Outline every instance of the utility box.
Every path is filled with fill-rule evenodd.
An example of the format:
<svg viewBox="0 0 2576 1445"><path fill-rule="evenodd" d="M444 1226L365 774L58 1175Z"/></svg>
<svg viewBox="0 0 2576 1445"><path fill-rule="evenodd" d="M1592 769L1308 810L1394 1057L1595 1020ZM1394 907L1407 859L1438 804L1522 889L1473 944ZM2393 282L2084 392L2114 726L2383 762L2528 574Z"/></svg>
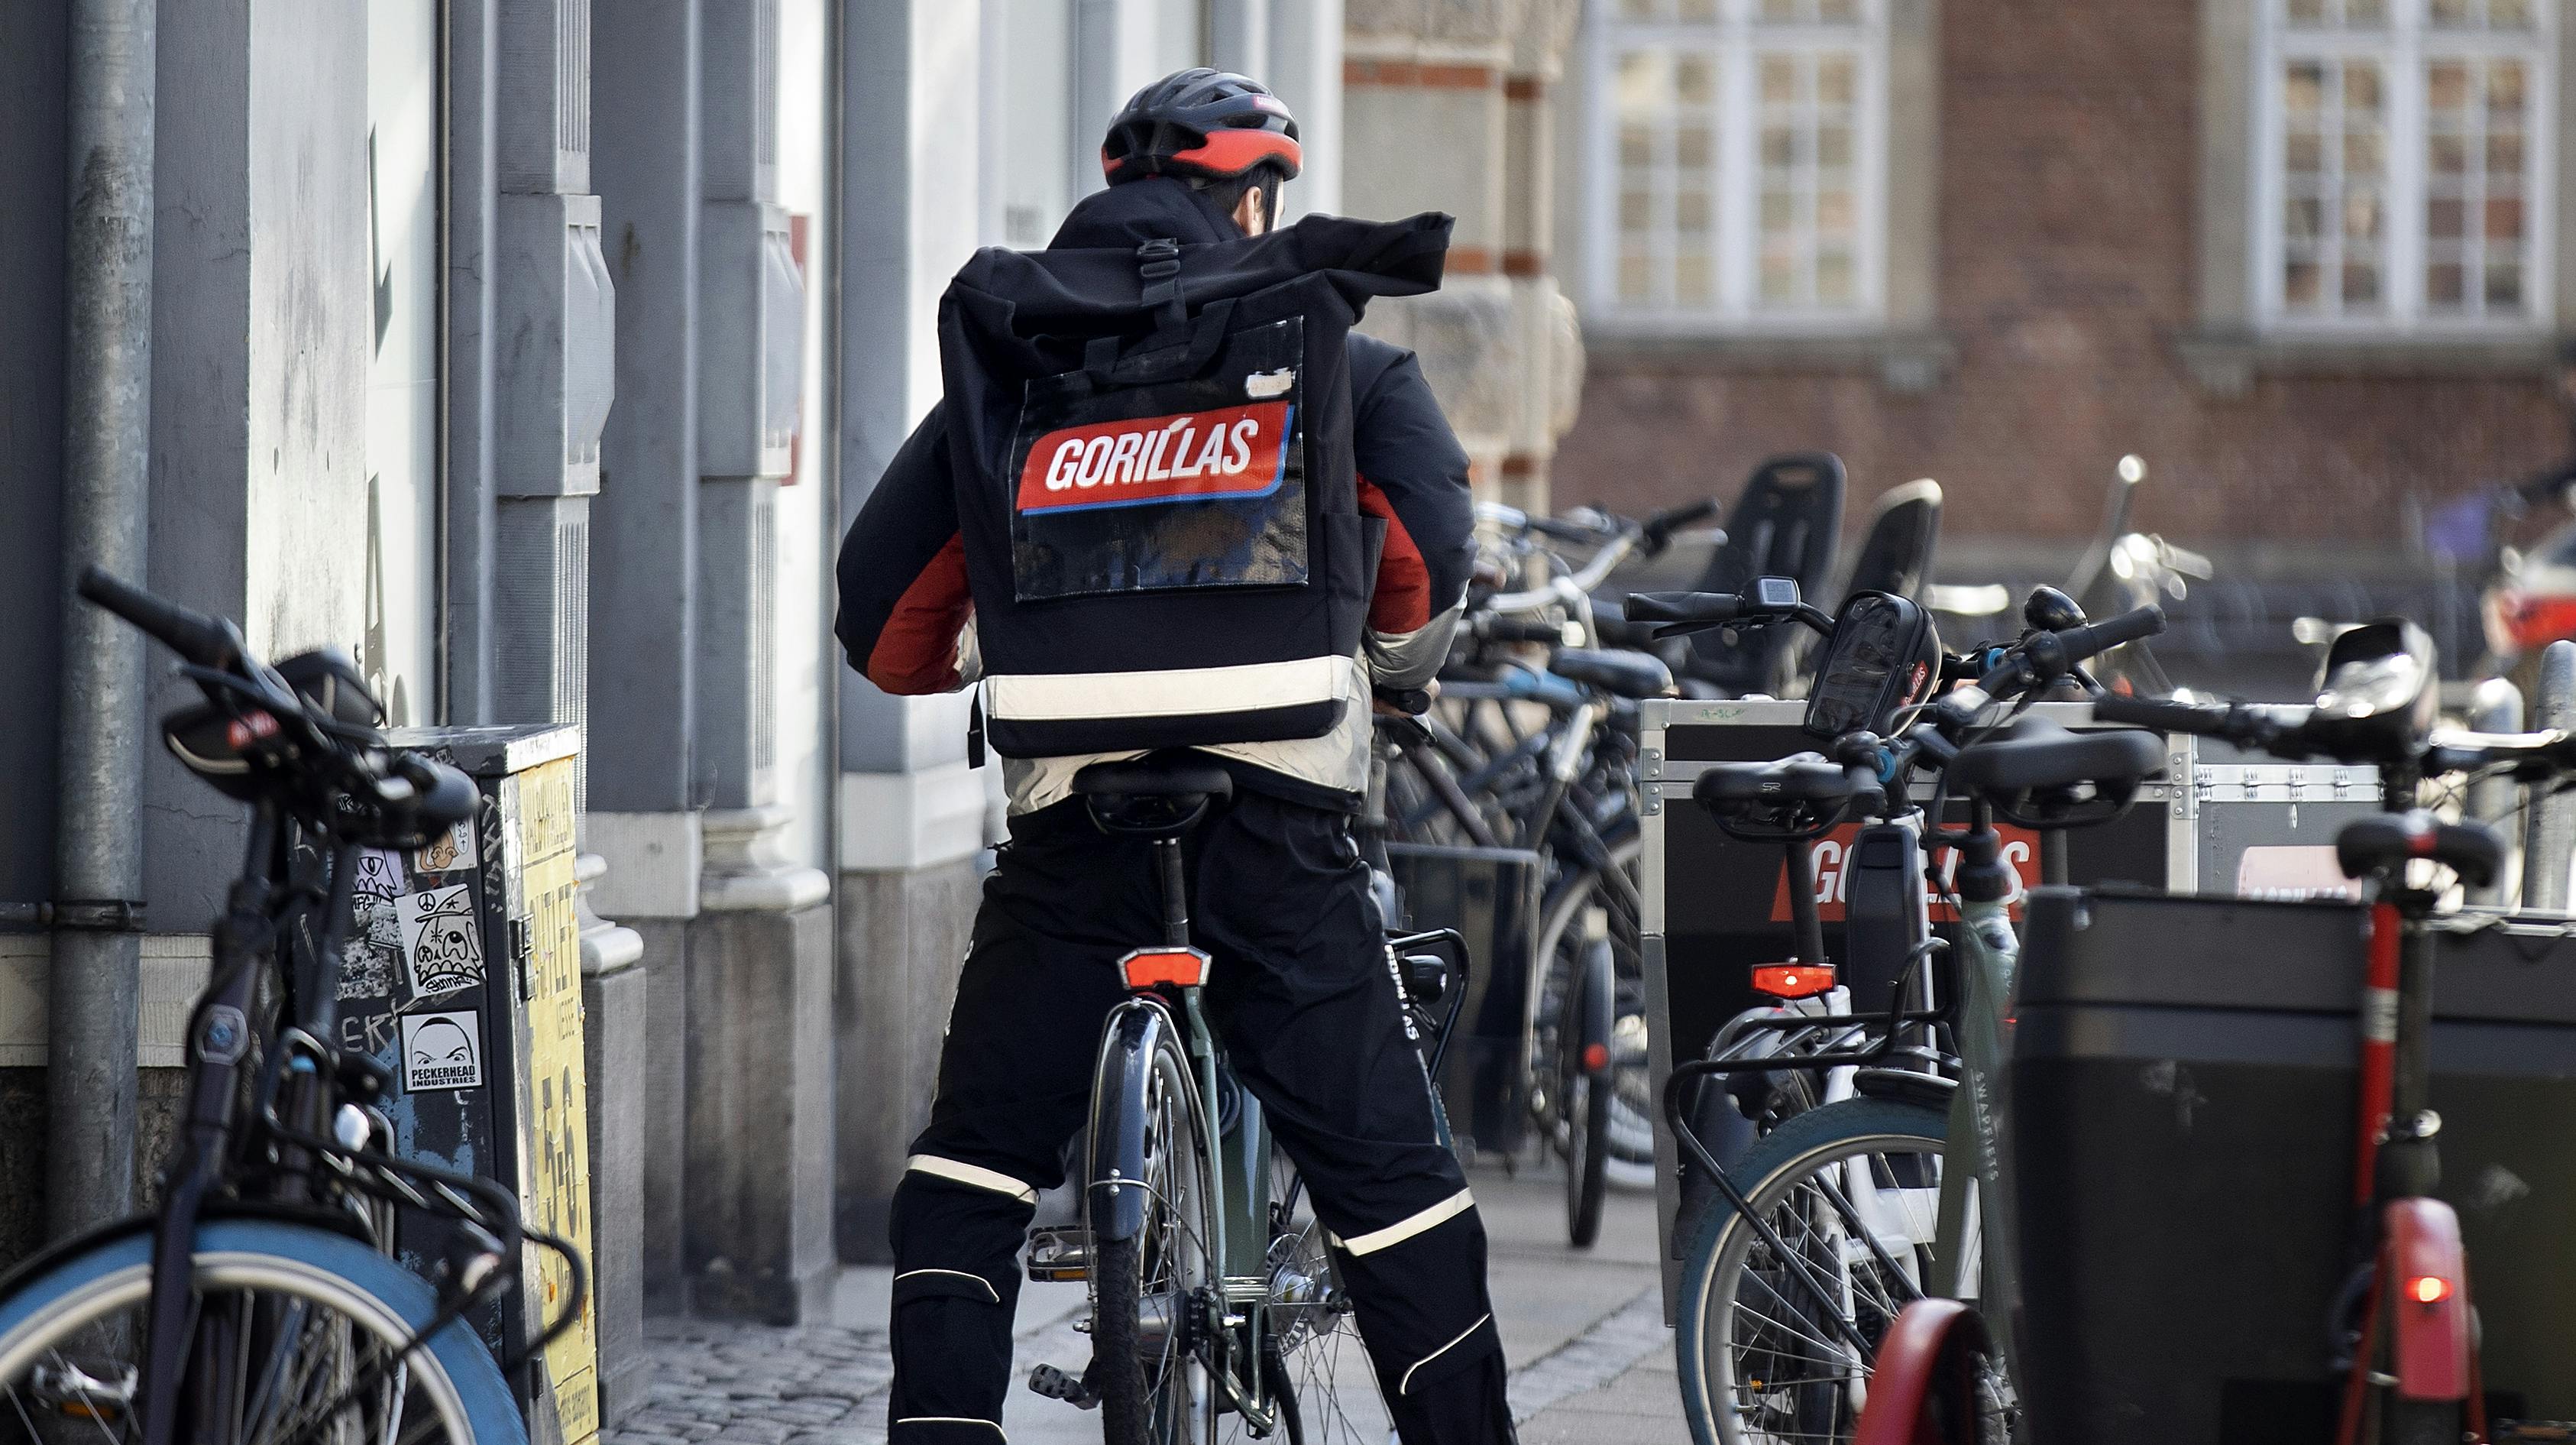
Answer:
<svg viewBox="0 0 2576 1445"><path fill-rule="evenodd" d="M361 858L340 997L342 1047L373 1054L392 1076L386 1107L397 1155L495 1180L516 1194L527 1228L564 1238L589 1262L592 1251L574 836L577 733L566 726L397 729L394 745L454 765L474 778L484 801L476 818L416 852L369 850ZM583 1445L598 1435L595 1323L586 1304L581 1319L512 1379L538 1445ZM529 1246L517 1297L468 1317L498 1357L516 1356L565 1306L571 1277L555 1254ZM441 1217L405 1211L395 1230L399 1251L412 1269L432 1278L466 1247Z"/></svg>

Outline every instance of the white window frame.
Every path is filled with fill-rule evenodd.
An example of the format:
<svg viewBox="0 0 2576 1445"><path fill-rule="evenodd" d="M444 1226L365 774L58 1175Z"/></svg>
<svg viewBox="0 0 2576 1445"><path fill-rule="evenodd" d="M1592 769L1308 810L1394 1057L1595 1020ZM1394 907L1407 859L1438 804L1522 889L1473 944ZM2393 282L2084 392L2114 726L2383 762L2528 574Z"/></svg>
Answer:
<svg viewBox="0 0 2576 1445"><path fill-rule="evenodd" d="M2428 0L2386 0L2391 24L2381 31L2291 30L2286 0L2259 0L2255 53L2254 159L2249 283L2257 323L2265 332L2292 337L2453 340L2545 333L2555 317L2558 36L2560 0L2535 0L2532 32L2433 31ZM2470 317L2425 311L2426 175L2425 61L2428 54L2519 57L2528 65L2523 189L2527 247L2520 312ZM2290 60L2309 56L2378 58L2383 64L2387 157L2382 287L2389 304L2381 314L2321 315L2288 311L2284 303L2285 108L2283 70Z"/></svg>
<svg viewBox="0 0 2576 1445"><path fill-rule="evenodd" d="M1614 18L1615 0L1586 5L1582 284L1589 322L1612 332L1640 335L1844 335L1878 333L1887 323L1888 0L1860 0L1860 23L1855 26L1757 22L1758 0L1718 0L1715 21L1636 21ZM1716 202L1716 302L1688 309L1672 301L1626 302L1617 293L1619 176L1616 56L1623 44L1658 41L1713 50L1719 55ZM1854 303L1847 307L1764 305L1759 298L1759 107L1756 65L1757 41L1762 48L1851 47L1857 30L1859 62L1855 135L1858 217Z"/></svg>

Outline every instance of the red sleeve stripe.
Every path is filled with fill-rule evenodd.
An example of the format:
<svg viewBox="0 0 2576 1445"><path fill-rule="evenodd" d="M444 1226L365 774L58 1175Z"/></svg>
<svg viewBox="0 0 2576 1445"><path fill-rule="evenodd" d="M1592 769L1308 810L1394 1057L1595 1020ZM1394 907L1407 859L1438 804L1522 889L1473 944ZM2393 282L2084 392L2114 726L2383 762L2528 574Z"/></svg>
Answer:
<svg viewBox="0 0 2576 1445"><path fill-rule="evenodd" d="M1358 503L1363 514L1383 519L1388 524L1369 617L1370 630L1387 635L1405 635L1428 625L1433 615L1430 576L1421 552L1384 492L1364 478L1358 480Z"/></svg>
<svg viewBox="0 0 2576 1445"><path fill-rule="evenodd" d="M889 694L931 694L954 689L961 680L955 664L958 636L973 612L961 536L953 535L899 598L868 658L865 672L870 681Z"/></svg>

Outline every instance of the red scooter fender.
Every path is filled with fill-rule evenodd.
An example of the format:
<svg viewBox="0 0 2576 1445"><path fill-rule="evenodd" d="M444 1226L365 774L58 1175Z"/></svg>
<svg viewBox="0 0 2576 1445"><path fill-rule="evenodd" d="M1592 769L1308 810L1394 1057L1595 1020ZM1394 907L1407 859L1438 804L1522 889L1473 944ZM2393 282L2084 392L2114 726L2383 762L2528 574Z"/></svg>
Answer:
<svg viewBox="0 0 2576 1445"><path fill-rule="evenodd" d="M2383 1266L2393 1278L2393 1359L2399 1398L2422 1401L2467 1400L2473 1389L2473 1333L2465 1254L2457 1217L2450 1205L2430 1198L2406 1198L2387 1203L2383 1211Z"/></svg>
<svg viewBox="0 0 2576 1445"><path fill-rule="evenodd" d="M1879 1345L1865 1406L1853 1438L1853 1445L1968 1445L1976 1439L1977 1361L1989 1349L1987 1331L1977 1311L1956 1300L1926 1297L1904 1307Z"/></svg>

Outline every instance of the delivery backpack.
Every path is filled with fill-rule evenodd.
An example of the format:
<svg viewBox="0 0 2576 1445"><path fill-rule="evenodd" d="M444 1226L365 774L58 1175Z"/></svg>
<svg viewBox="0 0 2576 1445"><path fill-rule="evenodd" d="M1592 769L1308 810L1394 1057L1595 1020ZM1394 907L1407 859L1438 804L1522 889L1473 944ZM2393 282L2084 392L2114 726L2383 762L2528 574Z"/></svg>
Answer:
<svg viewBox="0 0 2576 1445"><path fill-rule="evenodd" d="M939 335L957 509L984 676L977 707L986 742L1004 756L1024 757L1322 737L1368 695L1359 655L1385 523L1357 509L1346 336L1370 296L1420 294L1438 286L1451 220L1433 213L1390 224L1314 216L1262 237L1187 246L1166 239L1131 248L978 252L941 301Z"/></svg>

